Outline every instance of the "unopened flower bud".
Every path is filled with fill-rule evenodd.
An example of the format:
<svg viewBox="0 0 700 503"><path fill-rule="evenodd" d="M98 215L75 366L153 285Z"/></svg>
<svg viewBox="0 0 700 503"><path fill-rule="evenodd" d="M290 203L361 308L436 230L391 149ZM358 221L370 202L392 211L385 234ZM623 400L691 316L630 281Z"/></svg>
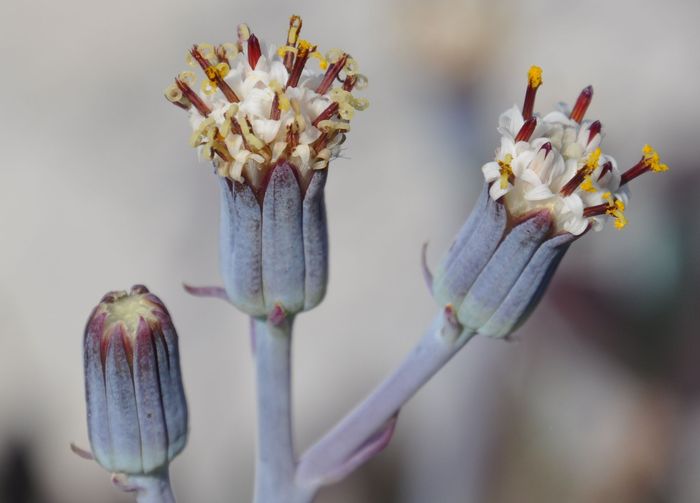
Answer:
<svg viewBox="0 0 700 503"><path fill-rule="evenodd" d="M91 315L84 334L84 365L89 436L93 454L98 463L109 471L130 474L147 474L163 468L184 448L187 438L187 407L181 379L177 335L169 314L163 303L144 286L135 285L129 293L118 291L107 293Z"/></svg>

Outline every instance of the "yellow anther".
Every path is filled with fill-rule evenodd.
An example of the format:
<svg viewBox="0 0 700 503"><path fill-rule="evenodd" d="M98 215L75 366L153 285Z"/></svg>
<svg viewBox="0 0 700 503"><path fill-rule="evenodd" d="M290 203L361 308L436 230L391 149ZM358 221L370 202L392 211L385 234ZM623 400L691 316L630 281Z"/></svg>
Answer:
<svg viewBox="0 0 700 503"><path fill-rule="evenodd" d="M280 46L277 51L277 54L282 58L284 58L286 54L291 52L292 53L296 55L297 51L298 50L294 47L287 45L285 46Z"/></svg>
<svg viewBox="0 0 700 503"><path fill-rule="evenodd" d="M239 120L238 123L241 129L243 137L244 137L248 145L252 148L258 150L264 147L264 142L255 136L250 129L248 122L245 118L243 120Z"/></svg>
<svg viewBox="0 0 700 503"><path fill-rule="evenodd" d="M166 88L164 93L166 98L171 102L175 103L180 102L183 96L181 90L174 84L173 84Z"/></svg>
<svg viewBox="0 0 700 503"><path fill-rule="evenodd" d="M215 65L216 70L218 74L222 79L226 77L229 73L230 69L229 65L223 62L222 62Z"/></svg>
<svg viewBox="0 0 700 503"><path fill-rule="evenodd" d="M300 103L296 100L292 99L290 102L291 106L294 111L295 115L295 122L297 130L295 130L299 133L303 132L306 128L306 124L302 115L301 111L301 107Z"/></svg>
<svg viewBox="0 0 700 503"><path fill-rule="evenodd" d="M213 45L208 43L201 43L197 45L197 49L204 58L211 62L215 61L216 56L215 49Z"/></svg>
<svg viewBox="0 0 700 503"><path fill-rule="evenodd" d="M203 80L201 83L200 88L203 93L207 95L211 95L215 93L217 89L217 84L215 80Z"/></svg>
<svg viewBox="0 0 700 503"><path fill-rule="evenodd" d="M600 148L596 148L588 157L585 164L584 169L587 174L591 174L597 167L602 153Z"/></svg>
<svg viewBox="0 0 700 503"><path fill-rule="evenodd" d="M242 23L238 25L238 37L240 41L247 41L250 37L250 30L247 24L243 23Z"/></svg>
<svg viewBox="0 0 700 503"><path fill-rule="evenodd" d="M299 33L301 29L302 25L302 19L296 15L292 15L290 18L287 40L287 45L295 45L297 41Z"/></svg>
<svg viewBox="0 0 700 503"><path fill-rule="evenodd" d="M369 105L369 101L365 98L355 98L350 92L340 88L333 88L329 93L330 100L337 102L341 106L346 105L352 107L353 109L361 111L366 109Z"/></svg>
<svg viewBox="0 0 700 503"><path fill-rule="evenodd" d="M542 67L532 65L528 72L528 86L535 89L542 85Z"/></svg>
<svg viewBox="0 0 700 503"><path fill-rule="evenodd" d="M215 67L214 67L209 66L211 67L209 67L205 69L205 73L208 79L211 81L215 82L218 73Z"/></svg>
<svg viewBox="0 0 700 503"><path fill-rule="evenodd" d="M510 179L513 175L511 164L513 158L511 154L506 154L503 160L498 160L500 171L500 188L503 190L507 189Z"/></svg>
<svg viewBox="0 0 700 503"><path fill-rule="evenodd" d="M341 131L350 131L350 124L344 122L328 120L323 120L318 123L318 129L323 131L330 132L334 130Z"/></svg>
<svg viewBox="0 0 700 503"><path fill-rule="evenodd" d="M315 51L309 54L309 56L319 60L319 65L321 70L325 70L328 66L328 62L324 57L319 51Z"/></svg>
<svg viewBox="0 0 700 503"><path fill-rule="evenodd" d="M624 214L625 206L623 202L619 199L613 199L613 198L610 192L605 192L602 197L607 201L608 201L609 205L606 211L606 214L613 217L615 220L614 225L616 229L620 230L627 225L627 220Z"/></svg>
<svg viewBox="0 0 700 503"><path fill-rule="evenodd" d="M585 191L590 193L594 193L598 191L597 190L593 184L591 177L588 175L580 185L580 188Z"/></svg>
<svg viewBox="0 0 700 503"><path fill-rule="evenodd" d="M669 169L667 165L660 162L660 155L648 144L643 147L643 159L648 168L652 171L657 172L663 172Z"/></svg>
<svg viewBox="0 0 700 503"><path fill-rule="evenodd" d="M178 79L184 83L191 86L192 85L196 82L196 76L194 72L190 71L183 71L178 75Z"/></svg>
<svg viewBox="0 0 700 503"><path fill-rule="evenodd" d="M300 39L297 44L300 51L305 51L309 52L313 51L317 48L307 40L303 39Z"/></svg>
<svg viewBox="0 0 700 503"><path fill-rule="evenodd" d="M355 59L348 57L344 68L346 75L351 76L356 75L359 69L359 66Z"/></svg>
<svg viewBox="0 0 700 503"><path fill-rule="evenodd" d="M225 139L231 131L232 126L232 122L231 120L235 115L238 111L238 104L231 104L224 114L225 120L223 124L220 128L220 133Z"/></svg>
<svg viewBox="0 0 700 503"><path fill-rule="evenodd" d="M326 60L331 63L335 63L336 62L341 58L344 53L343 51L337 48L333 48L328 51L325 56Z"/></svg>
<svg viewBox="0 0 700 503"><path fill-rule="evenodd" d="M236 57L239 53L238 47L234 44L229 42L222 44L222 46L224 50L225 56L230 59L232 59Z"/></svg>
<svg viewBox="0 0 700 503"><path fill-rule="evenodd" d="M355 110L350 106L348 106L345 104L339 106L339 110L338 112L340 117L345 120L350 120L353 118Z"/></svg>
<svg viewBox="0 0 700 503"><path fill-rule="evenodd" d="M357 73L355 76L356 79L354 88L360 90L364 89L367 87L368 83L368 79L365 75Z"/></svg>
<svg viewBox="0 0 700 503"><path fill-rule="evenodd" d="M190 138L190 143L192 147L197 147L208 141L212 141L215 136L217 131L216 124L213 118L209 117L201 122L199 126L193 132Z"/></svg>
<svg viewBox="0 0 700 503"><path fill-rule="evenodd" d="M278 103L278 108L282 111L286 111L290 109L290 103L289 99L286 95L282 86L277 80L271 80L268 85L275 93L277 97Z"/></svg>

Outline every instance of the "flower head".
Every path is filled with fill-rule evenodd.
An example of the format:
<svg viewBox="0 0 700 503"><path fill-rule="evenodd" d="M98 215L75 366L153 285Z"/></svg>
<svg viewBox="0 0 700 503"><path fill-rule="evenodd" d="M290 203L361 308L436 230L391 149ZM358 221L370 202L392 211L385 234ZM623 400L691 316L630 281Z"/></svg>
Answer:
<svg viewBox="0 0 700 503"><path fill-rule="evenodd" d="M614 159L600 150L603 134L601 122L583 119L593 98L593 88L589 86L583 89L572 108L562 105L560 109L542 117L534 113L535 94L542 83L542 70L538 67L532 67L529 72L526 93L522 112L516 105L500 116L498 130L501 135L501 143L492 162L485 164L482 169L485 179L490 185L490 196L495 200L502 200L511 215L515 217L524 216L543 209L550 211L554 222L553 232L567 232L579 236L590 227L599 231L606 219L613 219L616 227L621 230L627 223L623 212L629 196L626 184L646 171L663 172L669 168L660 162L658 154L648 145L644 146L642 160L624 173L620 172Z"/></svg>
<svg viewBox="0 0 700 503"><path fill-rule="evenodd" d="M257 190L266 183L271 168L284 160L295 167L303 187L309 182L313 171L327 168L330 159L337 156L356 110L364 110L368 105L367 99L353 96L353 91L366 85L367 79L358 72L357 62L348 54L336 48L322 55L315 45L299 37L302 25L301 17L291 16L286 43L280 46L260 42L245 24L239 26L237 42L218 45L196 44L188 53L186 61L204 72L204 78L197 87L195 71L182 72L165 92L168 100L189 111L193 131L191 142L205 158L212 160L219 175L237 182L246 182Z"/></svg>

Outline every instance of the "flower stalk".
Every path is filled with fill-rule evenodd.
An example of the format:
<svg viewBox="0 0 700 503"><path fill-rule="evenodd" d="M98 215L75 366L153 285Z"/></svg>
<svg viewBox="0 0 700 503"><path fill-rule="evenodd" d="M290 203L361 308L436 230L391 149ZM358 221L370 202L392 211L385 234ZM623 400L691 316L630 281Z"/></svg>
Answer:
<svg viewBox="0 0 700 503"><path fill-rule="evenodd" d="M255 478L255 503L274 503L288 501L295 501L294 496L300 491L295 485L296 460L294 446L292 424L291 369L291 350L293 317L288 317L283 316L274 322L266 318L251 318L251 328L255 343L255 357L258 427ZM296 499L301 503L304 499Z"/></svg>
<svg viewBox="0 0 700 503"><path fill-rule="evenodd" d="M316 488L338 481L377 453L377 449L363 449L374 441L383 440L379 446L384 447L389 441L381 435L383 429L389 427L393 433L393 421L405 403L426 383L470 340L474 333L459 324L450 306L438 315L425 335L394 372L385 379L375 390L317 442L306 451L300 459L297 480ZM366 455L358 459L355 455L364 451Z"/></svg>

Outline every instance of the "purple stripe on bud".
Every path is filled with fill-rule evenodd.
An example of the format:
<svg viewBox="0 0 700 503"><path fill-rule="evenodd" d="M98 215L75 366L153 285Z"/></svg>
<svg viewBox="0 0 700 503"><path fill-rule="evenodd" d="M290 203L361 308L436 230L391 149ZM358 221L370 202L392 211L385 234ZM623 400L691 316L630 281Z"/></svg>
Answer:
<svg viewBox="0 0 700 503"><path fill-rule="evenodd" d="M129 361L128 355L131 351L128 346L127 335L121 323L117 323L108 336L107 355L105 366L105 378L107 405L113 449L111 470L126 473L142 473L141 450L141 443L132 371Z"/></svg>
<svg viewBox="0 0 700 503"><path fill-rule="evenodd" d="M221 269L225 287L230 301L247 313L254 315L263 315L265 311L263 297L261 248L262 217L260 206L252 190L247 184L232 183L220 177L221 208L220 241Z"/></svg>
<svg viewBox="0 0 700 503"><path fill-rule="evenodd" d="M509 292L537 249L549 233L552 225L552 217L548 209L536 213L514 227L506 236L500 244L470 289L458 311L458 318L463 325L472 329L477 329L483 325L497 309L503 300Z"/></svg>
<svg viewBox="0 0 700 503"><path fill-rule="evenodd" d="M479 328L478 333L489 336L498 337L504 337L508 335L523 323L541 299L557 267L569 246L578 237L565 233L553 237L544 242L536 251L499 307L483 326Z"/></svg>
<svg viewBox="0 0 700 503"><path fill-rule="evenodd" d="M101 313L92 316L86 329L84 341L84 364L88 428L90 442L95 459L102 465L111 464L112 446L107 407L107 402L102 351L102 335L106 313Z"/></svg>
<svg viewBox="0 0 700 503"><path fill-rule="evenodd" d="M303 201L303 215L302 219L303 245L305 264L305 290L304 309L308 310L319 304L325 296L328 277L328 239L324 193L324 189L327 177L327 169L314 171Z"/></svg>
<svg viewBox="0 0 700 503"><path fill-rule="evenodd" d="M507 221L507 213L502 203L495 201L482 191L482 196L462 229L435 276L433 286L433 294L437 302L441 305L451 304L459 306L481 271L492 256L503 236Z"/></svg>
<svg viewBox="0 0 700 503"><path fill-rule="evenodd" d="M133 368L135 393L138 415L138 424L140 429L143 472L148 473L168 462L168 435L162 408L159 372L167 369L161 369L158 364L154 342L155 334L151 333L151 328L146 320L140 317L135 342Z"/></svg>
<svg viewBox="0 0 700 503"><path fill-rule="evenodd" d="M284 161L273 169L263 200L262 243L262 268L264 300L268 311L274 308L279 303L288 312L296 313L304 309L305 270L304 247L303 239L301 191L292 167Z"/></svg>
<svg viewBox="0 0 700 503"><path fill-rule="evenodd" d="M177 333L171 323L162 324L162 332L155 339L160 381L161 394L168 435L169 446L168 451L169 460L173 458L182 451L187 441L188 427L188 413L185 395L181 377L179 350Z"/></svg>

